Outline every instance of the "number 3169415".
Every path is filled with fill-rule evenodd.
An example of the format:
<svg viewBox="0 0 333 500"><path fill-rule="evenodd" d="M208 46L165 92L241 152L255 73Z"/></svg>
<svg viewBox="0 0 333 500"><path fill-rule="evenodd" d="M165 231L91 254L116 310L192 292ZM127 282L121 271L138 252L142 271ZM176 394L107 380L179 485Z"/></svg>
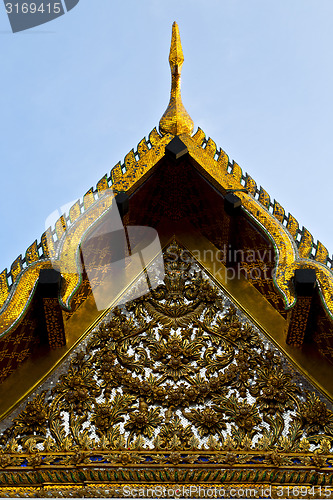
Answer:
<svg viewBox="0 0 333 500"><path fill-rule="evenodd" d="M6 3L5 5L7 14L21 14L19 13L26 14L44 13L53 14L61 14L61 2L53 3L47 3L41 2L43 3L21 3L23 4L15 3Z"/></svg>

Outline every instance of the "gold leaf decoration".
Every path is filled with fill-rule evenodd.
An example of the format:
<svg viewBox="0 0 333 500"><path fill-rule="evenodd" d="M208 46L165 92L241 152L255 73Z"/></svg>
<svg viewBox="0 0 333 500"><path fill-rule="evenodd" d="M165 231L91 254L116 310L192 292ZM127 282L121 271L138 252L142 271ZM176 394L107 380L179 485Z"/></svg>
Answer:
<svg viewBox="0 0 333 500"><path fill-rule="evenodd" d="M0 440L0 468L6 470L47 471L44 481L52 483L54 469L61 467L69 484L75 476L70 470L80 471L80 480L91 480L98 469L101 478L107 468L108 474L103 481L108 481L121 468L123 481L131 481L135 472L138 481L157 480L157 469L148 473L147 464L163 471L170 466L184 473L184 467L201 477L197 469L216 464L227 469L236 465L253 470L255 466L288 469L298 468L305 474L309 467L323 469L332 465L333 413L330 404L294 371L282 355L208 277L193 259L184 258L184 250L174 241L164 252L165 280L148 293L112 310L78 348L54 384L42 388L16 414L11 426L3 430ZM226 481L234 476L222 475L222 468L215 480ZM91 472L89 479L83 479L87 466Z"/></svg>

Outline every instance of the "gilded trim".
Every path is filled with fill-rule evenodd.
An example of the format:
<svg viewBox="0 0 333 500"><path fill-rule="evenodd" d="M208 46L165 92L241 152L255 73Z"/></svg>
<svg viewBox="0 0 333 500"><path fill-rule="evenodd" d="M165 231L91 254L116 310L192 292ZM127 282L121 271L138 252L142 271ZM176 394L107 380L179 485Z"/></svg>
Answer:
<svg viewBox="0 0 333 500"><path fill-rule="evenodd" d="M205 258L206 255L218 255L216 247L208 240L200 234L195 232L194 228L181 226L177 229L174 225L177 241L192 253L195 252L194 257L211 277L229 295L231 299L265 334L304 376L333 402L333 380L326 376L330 373L332 366L326 359L307 349L301 349L285 344L285 333L287 325L286 321L262 295L258 290L241 275L239 279L230 280L226 279L227 274L225 266L219 261ZM204 257L200 258L197 254Z"/></svg>
<svg viewBox="0 0 333 500"><path fill-rule="evenodd" d="M60 301L64 308L70 309L70 303L81 282L81 276L77 259L78 247L84 236L93 226L97 219L105 213L108 208L100 197L102 188L107 186L108 181L104 176L97 184L98 197L96 200L93 187L83 197L84 212L80 214L80 207L77 201L70 210L70 219L66 221L65 217L61 216L56 224L57 242L48 229L42 236L42 243L45 259L40 259L24 268L18 265L18 258L13 262L12 269L14 285L10 290L7 278L7 273L5 269L0 275L0 337L11 331L22 318L28 306L38 279L40 269L61 266L65 266L69 272L62 273L66 281ZM170 142L173 136L167 133L162 138L154 127L149 136L149 140L143 139L139 142L137 154L132 150L125 158L123 169L119 162L111 171L112 188L115 193L131 189L164 155L165 146ZM33 258L36 258L37 246L34 242L27 250L28 256L34 249ZM53 266L48 258L49 256L53 262Z"/></svg>
<svg viewBox="0 0 333 500"><path fill-rule="evenodd" d="M254 221L268 236L275 247L277 254L277 264L274 283L283 297L287 310L295 304L296 294L290 281L296 268L311 268L316 270L322 302L333 320L333 277L332 270L325 265L327 261L328 253L325 247L318 241L317 252L314 260L308 258L311 252L313 239L310 233L304 228L299 247L296 242L298 231L298 222L290 213L288 218L287 227L283 226L284 210L276 201L273 207L273 213L270 212L269 195L262 187L259 196L259 200L255 199L257 191L256 184L251 177L247 175L243 184L241 167L235 163L230 172L215 159L214 148L203 146L211 140L205 141L203 130L199 129L192 137L185 134L181 136L182 141L187 145L190 155L211 178L218 184L223 195L228 190L237 190L246 188L248 192L237 191L237 196L241 198L243 207Z"/></svg>

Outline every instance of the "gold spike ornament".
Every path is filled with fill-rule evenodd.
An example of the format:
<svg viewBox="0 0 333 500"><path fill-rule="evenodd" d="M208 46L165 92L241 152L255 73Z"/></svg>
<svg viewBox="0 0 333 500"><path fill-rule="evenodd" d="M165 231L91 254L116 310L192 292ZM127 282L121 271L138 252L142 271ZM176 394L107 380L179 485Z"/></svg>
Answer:
<svg viewBox="0 0 333 500"><path fill-rule="evenodd" d="M172 35L169 59L172 80L170 101L168 106L159 123L159 129L162 134L169 133L173 135L179 135L184 133L191 134L193 131L194 125L192 120L183 105L181 97L181 70L184 60L178 25L174 21L172 28Z"/></svg>

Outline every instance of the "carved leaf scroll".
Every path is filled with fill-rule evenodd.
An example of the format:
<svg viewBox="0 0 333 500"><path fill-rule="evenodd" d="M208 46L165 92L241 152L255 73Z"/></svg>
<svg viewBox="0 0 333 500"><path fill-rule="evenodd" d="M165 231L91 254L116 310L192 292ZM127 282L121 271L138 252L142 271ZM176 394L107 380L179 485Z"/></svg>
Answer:
<svg viewBox="0 0 333 500"><path fill-rule="evenodd" d="M272 465L287 464L292 460L287 453L298 453L298 463L305 465L320 460L325 465L333 441L333 414L328 402L291 368L283 357L191 259L184 259L184 251L174 242L164 254L166 273L165 281L149 293L111 311L107 319L97 326L83 347L72 357L67 372L62 374L53 388L37 393L19 413L1 437L0 466L5 467L23 464L27 453L37 456L40 464L57 465L100 463L127 464L157 463L161 464L256 463L259 459Z"/></svg>

